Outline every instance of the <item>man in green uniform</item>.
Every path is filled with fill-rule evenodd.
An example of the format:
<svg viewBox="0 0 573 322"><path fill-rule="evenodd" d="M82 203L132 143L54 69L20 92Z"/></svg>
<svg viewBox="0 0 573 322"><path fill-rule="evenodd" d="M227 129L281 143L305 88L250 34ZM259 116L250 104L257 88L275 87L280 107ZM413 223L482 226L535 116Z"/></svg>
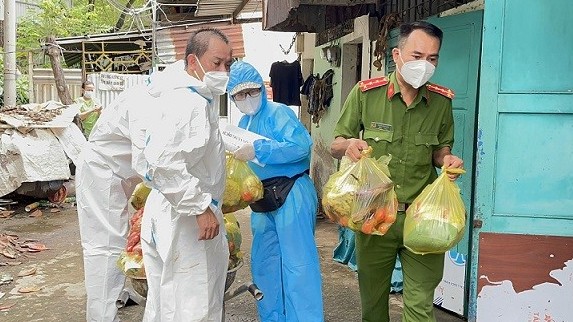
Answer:
<svg viewBox="0 0 573 322"><path fill-rule="evenodd" d="M398 46L391 51L397 70L388 76L362 81L353 88L345 102L343 111L334 132L336 138L331 146L331 153L337 159L345 155L355 162L361 158L360 151L372 146L374 157L391 154L392 158L389 165L390 172L399 201L398 217L385 236L356 234L357 266L362 308L362 321L375 322L389 321L389 297L391 277L397 253L402 263L404 281L403 298L404 302L403 321L412 322L435 321L433 310L433 294L443 275L444 254L417 255L407 250L403 244L403 228L406 209L418 194L437 177L436 167L462 168L463 160L451 154L454 135L452 105L453 92L445 87L427 83L438 63L438 56L443 34L439 28L426 22L417 22L401 25ZM450 179L455 180L457 175L449 174Z"/></svg>
<svg viewBox="0 0 573 322"><path fill-rule="evenodd" d="M91 81L86 81L82 83L82 96L76 99L75 103L81 104L79 117L82 123L83 131L86 138L89 138L90 133L101 113L102 106L97 99L93 97L95 86Z"/></svg>

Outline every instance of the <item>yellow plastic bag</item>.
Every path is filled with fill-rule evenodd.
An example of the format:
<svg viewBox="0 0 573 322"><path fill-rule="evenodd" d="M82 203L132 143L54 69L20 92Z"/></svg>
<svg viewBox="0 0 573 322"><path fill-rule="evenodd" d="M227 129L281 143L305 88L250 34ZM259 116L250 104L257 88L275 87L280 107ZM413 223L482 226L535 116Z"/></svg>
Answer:
<svg viewBox="0 0 573 322"><path fill-rule="evenodd" d="M459 187L447 177L447 173L465 173L465 170L453 168L448 169L442 168L442 172L438 178L431 184L427 186L413 202L407 210L404 226L404 246L411 251L417 254L437 254L444 253L449 250L460 241L463 236L466 219L465 207L461 197Z"/></svg>
<svg viewBox="0 0 573 322"><path fill-rule="evenodd" d="M129 201L136 211L144 207L147 198L151 190L152 189L148 187L142 182L138 184L137 184L129 200Z"/></svg>
<svg viewBox="0 0 573 322"><path fill-rule="evenodd" d="M230 213L245 208L251 203L260 200L263 196L263 186L261 181L255 174L245 161L235 159L232 154L228 153L226 155L226 184L221 209L223 213Z"/></svg>
<svg viewBox="0 0 573 322"><path fill-rule="evenodd" d="M238 265L241 260L243 256L242 251L241 253L242 235L240 230L240 226L236 218L233 214L225 214L224 218L226 233L229 249L229 263L228 268L229 270L234 268Z"/></svg>
<svg viewBox="0 0 573 322"><path fill-rule="evenodd" d="M330 176L323 189L322 203L325 213L331 220L356 231L360 231L366 234L384 235L396 219L397 209L397 200L393 183L389 177L388 164L392 156L383 157L378 160L370 157L371 148L362 152L364 156L355 163L344 162L339 171Z"/></svg>

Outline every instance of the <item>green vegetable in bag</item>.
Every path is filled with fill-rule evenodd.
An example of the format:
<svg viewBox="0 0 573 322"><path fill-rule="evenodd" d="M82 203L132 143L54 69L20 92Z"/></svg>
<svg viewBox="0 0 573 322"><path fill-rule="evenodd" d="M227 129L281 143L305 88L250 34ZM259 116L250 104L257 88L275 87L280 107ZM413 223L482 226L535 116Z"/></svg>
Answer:
<svg viewBox="0 0 573 322"><path fill-rule="evenodd" d="M463 236L466 218L465 207L460 194L458 186L447 177L447 173L465 173L463 169L449 168L451 169L442 168L442 172L438 178L431 184L427 186L413 202L407 210L404 226L404 246L411 251L417 254L437 254L444 253L449 250L459 242Z"/></svg>

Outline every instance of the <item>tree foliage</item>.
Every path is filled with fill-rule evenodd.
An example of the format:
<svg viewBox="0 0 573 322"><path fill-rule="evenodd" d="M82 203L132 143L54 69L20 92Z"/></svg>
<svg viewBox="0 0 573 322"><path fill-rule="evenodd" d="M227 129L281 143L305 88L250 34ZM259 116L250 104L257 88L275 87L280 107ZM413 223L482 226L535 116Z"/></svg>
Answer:
<svg viewBox="0 0 573 322"><path fill-rule="evenodd" d="M29 86L28 78L24 76L20 75L20 76L16 78L16 104L18 105L25 104L29 103L29 96L28 92ZM3 72L0 76L0 106L3 106L3 101L4 97L3 93L4 79L4 75ZM0 54L0 69L3 70L4 66L3 56Z"/></svg>
<svg viewBox="0 0 573 322"><path fill-rule="evenodd" d="M143 6L145 0L135 0L135 2L127 0L100 0L96 2L92 0L73 0L73 6L69 6L64 0L40 0L39 5L39 10L29 12L21 20L17 28L17 39L18 57L20 61L25 61L26 51L35 50L41 50L46 38L52 36L59 38L64 37L79 36L109 32L115 31L122 12L121 8L127 5ZM130 16L123 27L133 27L131 19L135 19Z"/></svg>

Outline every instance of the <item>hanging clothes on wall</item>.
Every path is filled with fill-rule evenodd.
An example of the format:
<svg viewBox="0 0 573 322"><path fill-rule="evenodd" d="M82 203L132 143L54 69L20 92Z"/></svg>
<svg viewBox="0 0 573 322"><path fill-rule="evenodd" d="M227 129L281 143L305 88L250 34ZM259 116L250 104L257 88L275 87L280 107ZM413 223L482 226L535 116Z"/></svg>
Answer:
<svg viewBox="0 0 573 322"><path fill-rule="evenodd" d="M334 74L334 70L328 69L321 78L319 73L315 75L311 74L304 83L301 90L301 94L307 96L309 103L307 112L312 116L312 123L318 124L320 119L324 114L329 106L333 96L332 82Z"/></svg>
<svg viewBox="0 0 573 322"><path fill-rule="evenodd" d="M300 106L301 105L299 88L303 85L303 79L300 62L297 60L291 63L286 61L274 62L271 66L269 75L270 77L270 86L272 87L273 101L282 103L288 105Z"/></svg>

